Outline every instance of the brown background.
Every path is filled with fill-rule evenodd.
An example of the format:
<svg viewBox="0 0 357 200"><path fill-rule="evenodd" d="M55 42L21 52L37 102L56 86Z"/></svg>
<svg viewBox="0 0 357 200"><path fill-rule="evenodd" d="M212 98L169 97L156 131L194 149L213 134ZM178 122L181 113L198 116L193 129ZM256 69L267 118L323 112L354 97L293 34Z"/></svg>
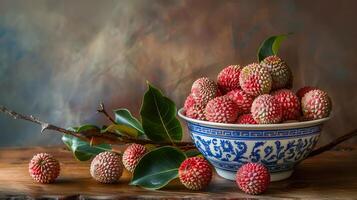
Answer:
<svg viewBox="0 0 357 200"><path fill-rule="evenodd" d="M204 76L215 78L217 73L225 66L231 64L246 65L256 60L256 52L259 45L267 36L283 33L294 32L283 44L280 53L293 70L295 76L294 85L295 89L305 85L317 86L329 92L334 104L332 120L326 124L320 143L325 143L334 138L357 126L356 120L357 108L356 78L357 70L356 46L357 42L356 13L357 1L227 1L201 0L182 1L178 0L144 1L8 1L1 0L0 5L0 104L25 113L32 114L64 127L86 123L105 123L104 119L94 112L99 102L104 101L109 109L126 107L136 114L139 110L146 80L160 88L180 106L188 93L191 83L197 78ZM59 136L53 134L41 135L38 127L26 122L14 121L0 114L0 146L48 145L60 143Z"/></svg>

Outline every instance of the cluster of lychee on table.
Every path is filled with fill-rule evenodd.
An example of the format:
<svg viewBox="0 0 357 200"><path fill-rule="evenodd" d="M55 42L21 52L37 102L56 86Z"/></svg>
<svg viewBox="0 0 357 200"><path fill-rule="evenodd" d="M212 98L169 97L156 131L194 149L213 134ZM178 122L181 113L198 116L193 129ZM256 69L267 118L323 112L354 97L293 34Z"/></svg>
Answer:
<svg viewBox="0 0 357 200"><path fill-rule="evenodd" d="M293 77L292 72L287 63L277 56L273 55L265 58L259 63L253 63L244 67L237 65L231 65L223 69L217 76L217 82L206 77L199 78L192 84L191 91L184 104L184 111L186 116L195 119L221 123L242 124L275 124L284 122L314 120L328 117L331 111L332 105L331 100L326 92L315 87L307 86L301 88L295 93L291 90L293 81Z"/></svg>
<svg viewBox="0 0 357 200"><path fill-rule="evenodd" d="M94 157L91 163L89 172L93 179L100 183L106 184L117 183L121 177L123 172L123 166L130 172L133 173L135 168L141 159L148 151L146 147L140 144L132 144L127 147L122 156L114 152L103 152ZM202 156L197 156L188 158L182 162L179 168L179 178L181 183L187 188L191 190L200 190L206 188L212 180L213 173L211 165ZM248 163L239 168L237 173L236 180L237 185L240 189L249 194L259 194L263 192L267 189L270 182L270 175L268 170L264 165L257 163ZM29 164L29 171L30 175L36 182L46 184L53 183L60 174L60 163L53 155L46 153L39 153L32 158Z"/></svg>

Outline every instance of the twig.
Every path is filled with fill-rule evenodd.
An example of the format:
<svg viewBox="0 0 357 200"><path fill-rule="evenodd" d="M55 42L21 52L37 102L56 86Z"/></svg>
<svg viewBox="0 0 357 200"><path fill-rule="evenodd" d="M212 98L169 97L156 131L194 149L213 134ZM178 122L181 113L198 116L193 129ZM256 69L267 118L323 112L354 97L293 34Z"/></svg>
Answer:
<svg viewBox="0 0 357 200"><path fill-rule="evenodd" d="M38 124L42 126L41 132L43 132L48 129L48 130L52 130L77 137L85 141L91 142L92 141L105 142L111 144L118 144L118 145L130 143L147 144L153 144L159 146L173 145L171 142L158 142L145 139L141 139L133 138L108 131L103 133L96 129L92 129L85 131L80 132L76 132L59 127L40 120L31 115L29 116L18 113L10 110L3 106L0 106L0 111L16 119L20 119L32 122ZM192 142L175 142L176 146L183 149L191 149L196 148Z"/></svg>
<svg viewBox="0 0 357 200"><path fill-rule="evenodd" d="M355 136L357 136L357 129L354 129L348 133L334 140L330 143L326 145L314 150L310 153L308 157L312 157L320 154L326 151L331 149L341 143Z"/></svg>
<svg viewBox="0 0 357 200"><path fill-rule="evenodd" d="M104 104L101 102L98 109L97 108L97 112L102 113L106 116L108 120L115 124L116 123L113 118L109 115L105 109Z"/></svg>
<svg viewBox="0 0 357 200"><path fill-rule="evenodd" d="M48 123L44 122L33 116L32 115L28 116L20 114L10 110L3 106L0 106L0 111L14 118L15 119L20 119L32 122L40 125L41 127L41 132L44 132L46 129L55 131L60 132L84 139L81 135L75 132L58 127Z"/></svg>

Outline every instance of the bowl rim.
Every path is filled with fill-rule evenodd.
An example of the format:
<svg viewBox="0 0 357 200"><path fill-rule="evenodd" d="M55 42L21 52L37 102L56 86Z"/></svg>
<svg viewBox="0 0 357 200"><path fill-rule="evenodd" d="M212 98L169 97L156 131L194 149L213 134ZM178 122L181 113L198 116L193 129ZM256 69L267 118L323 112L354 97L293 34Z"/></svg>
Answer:
<svg viewBox="0 0 357 200"><path fill-rule="evenodd" d="M180 108L178 111L178 116L183 119L187 121L204 125L219 127L234 128L277 128L279 129L284 128L301 127L305 127L312 126L317 124L321 124L324 122L328 121L331 117L327 117L315 120L306 121L298 122L290 122L275 124L241 124L221 123L205 121L191 118L190 118L184 115L183 112L184 108Z"/></svg>

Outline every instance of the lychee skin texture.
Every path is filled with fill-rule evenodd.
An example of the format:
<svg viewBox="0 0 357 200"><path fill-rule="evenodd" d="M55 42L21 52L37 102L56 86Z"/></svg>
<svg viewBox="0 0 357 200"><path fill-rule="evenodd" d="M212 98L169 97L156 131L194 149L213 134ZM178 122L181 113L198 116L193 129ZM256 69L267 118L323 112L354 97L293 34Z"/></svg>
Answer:
<svg viewBox="0 0 357 200"><path fill-rule="evenodd" d="M332 103L330 98L326 92L318 89L314 90L312 90L305 94L301 101L301 105L304 119L307 120L314 120L323 118L328 117L331 111L332 107Z"/></svg>
<svg viewBox="0 0 357 200"><path fill-rule="evenodd" d="M301 111L300 101L299 100L297 96L290 90L285 89L281 89L281 90L276 91L272 94L276 100L280 103L282 110L283 113L282 118L283 121L290 120L295 120L299 119Z"/></svg>
<svg viewBox="0 0 357 200"><path fill-rule="evenodd" d="M292 80L292 73L286 62L282 60L282 59L275 55L271 56L269 56L262 60L260 64L263 67L267 68L271 75L272 79L272 90L273 90L290 87L289 84L291 84Z"/></svg>
<svg viewBox="0 0 357 200"><path fill-rule="evenodd" d="M189 107L186 111L186 116L194 119L202 120L206 120L205 114L205 110L206 106L200 103L195 103L193 106Z"/></svg>
<svg viewBox="0 0 357 200"><path fill-rule="evenodd" d="M238 124L257 124L257 123L254 119L251 114L244 114L240 116L239 116L236 122Z"/></svg>
<svg viewBox="0 0 357 200"><path fill-rule="evenodd" d="M239 76L242 69L242 67L238 65L230 65L222 70L218 75L217 78L217 83L219 88L225 93L236 89L240 89L239 80Z"/></svg>
<svg viewBox="0 0 357 200"><path fill-rule="evenodd" d="M227 96L221 96L215 98L208 102L205 109L205 116L208 121L222 123L234 123L238 117L238 113L239 109L236 103L235 103Z"/></svg>
<svg viewBox="0 0 357 200"><path fill-rule="evenodd" d="M317 89L319 89L314 87L308 86L307 86L300 88L296 93L296 94L300 101L304 96L305 94L312 90Z"/></svg>
<svg viewBox="0 0 357 200"><path fill-rule="evenodd" d="M265 94L266 95L261 95L259 96L253 101L251 111L253 117L255 121L259 124L272 124L281 122L283 113L282 110L280 103L271 95Z"/></svg>
<svg viewBox="0 0 357 200"><path fill-rule="evenodd" d="M192 96L195 101L202 104L202 105L206 105L208 102L209 101L217 96L218 92L218 88L215 82L206 77L202 77L204 78L200 78L195 81L192 86L191 91Z"/></svg>
<svg viewBox="0 0 357 200"><path fill-rule="evenodd" d="M244 92L250 95L255 97L262 94L266 94L270 92L272 84L272 78L269 72L266 67L262 67L258 64L254 63L249 65L248 65L243 68L240 74L239 81L240 79L240 85Z"/></svg>
<svg viewBox="0 0 357 200"><path fill-rule="evenodd" d="M136 167L140 160L147 152L147 151L146 147L140 144L130 144L126 149L123 154L122 161L124 166L128 171L133 172L134 172L135 167Z"/></svg>
<svg viewBox="0 0 357 200"><path fill-rule="evenodd" d="M211 167L207 161L204 158L200 157L190 157L192 158L188 158L184 161L182 163L179 168L179 178L181 183L187 188L191 190L200 190L206 187L210 182L212 178L212 171Z"/></svg>
<svg viewBox="0 0 357 200"><path fill-rule="evenodd" d="M236 175L236 182L239 188L246 193L249 194L255 195L260 194L267 190L268 187L270 183L270 175L268 170L264 165L257 163L247 163L240 167Z"/></svg>
<svg viewBox="0 0 357 200"><path fill-rule="evenodd" d="M60 165L58 161L51 155L47 153L39 153L34 156L31 160L29 164L29 171L30 175L36 182L45 184L54 182L57 177L59 176L60 170Z"/></svg>
<svg viewBox="0 0 357 200"><path fill-rule="evenodd" d="M191 93L186 99L184 104L184 108L185 114L186 116L191 118L201 120L205 120L205 115L204 113L206 105L201 102L196 102L193 98Z"/></svg>
<svg viewBox="0 0 357 200"><path fill-rule="evenodd" d="M254 97L250 95L245 93L243 90L239 89L235 90L233 90L228 93L227 94L228 97L238 105L239 110L239 114L241 114L250 113L250 109L253 101L254 101Z"/></svg>
<svg viewBox="0 0 357 200"><path fill-rule="evenodd" d="M93 178L97 181L101 183L109 184L110 183L114 183L118 182L118 181L122 175L123 170L123 166L120 155L116 153L112 152L103 152L99 154L92 160L90 168L90 173Z"/></svg>
<svg viewBox="0 0 357 200"><path fill-rule="evenodd" d="M189 109L188 108L192 107L195 103L195 101L192 96L192 94L191 94L188 96L187 97L184 103L184 110L185 112Z"/></svg>

